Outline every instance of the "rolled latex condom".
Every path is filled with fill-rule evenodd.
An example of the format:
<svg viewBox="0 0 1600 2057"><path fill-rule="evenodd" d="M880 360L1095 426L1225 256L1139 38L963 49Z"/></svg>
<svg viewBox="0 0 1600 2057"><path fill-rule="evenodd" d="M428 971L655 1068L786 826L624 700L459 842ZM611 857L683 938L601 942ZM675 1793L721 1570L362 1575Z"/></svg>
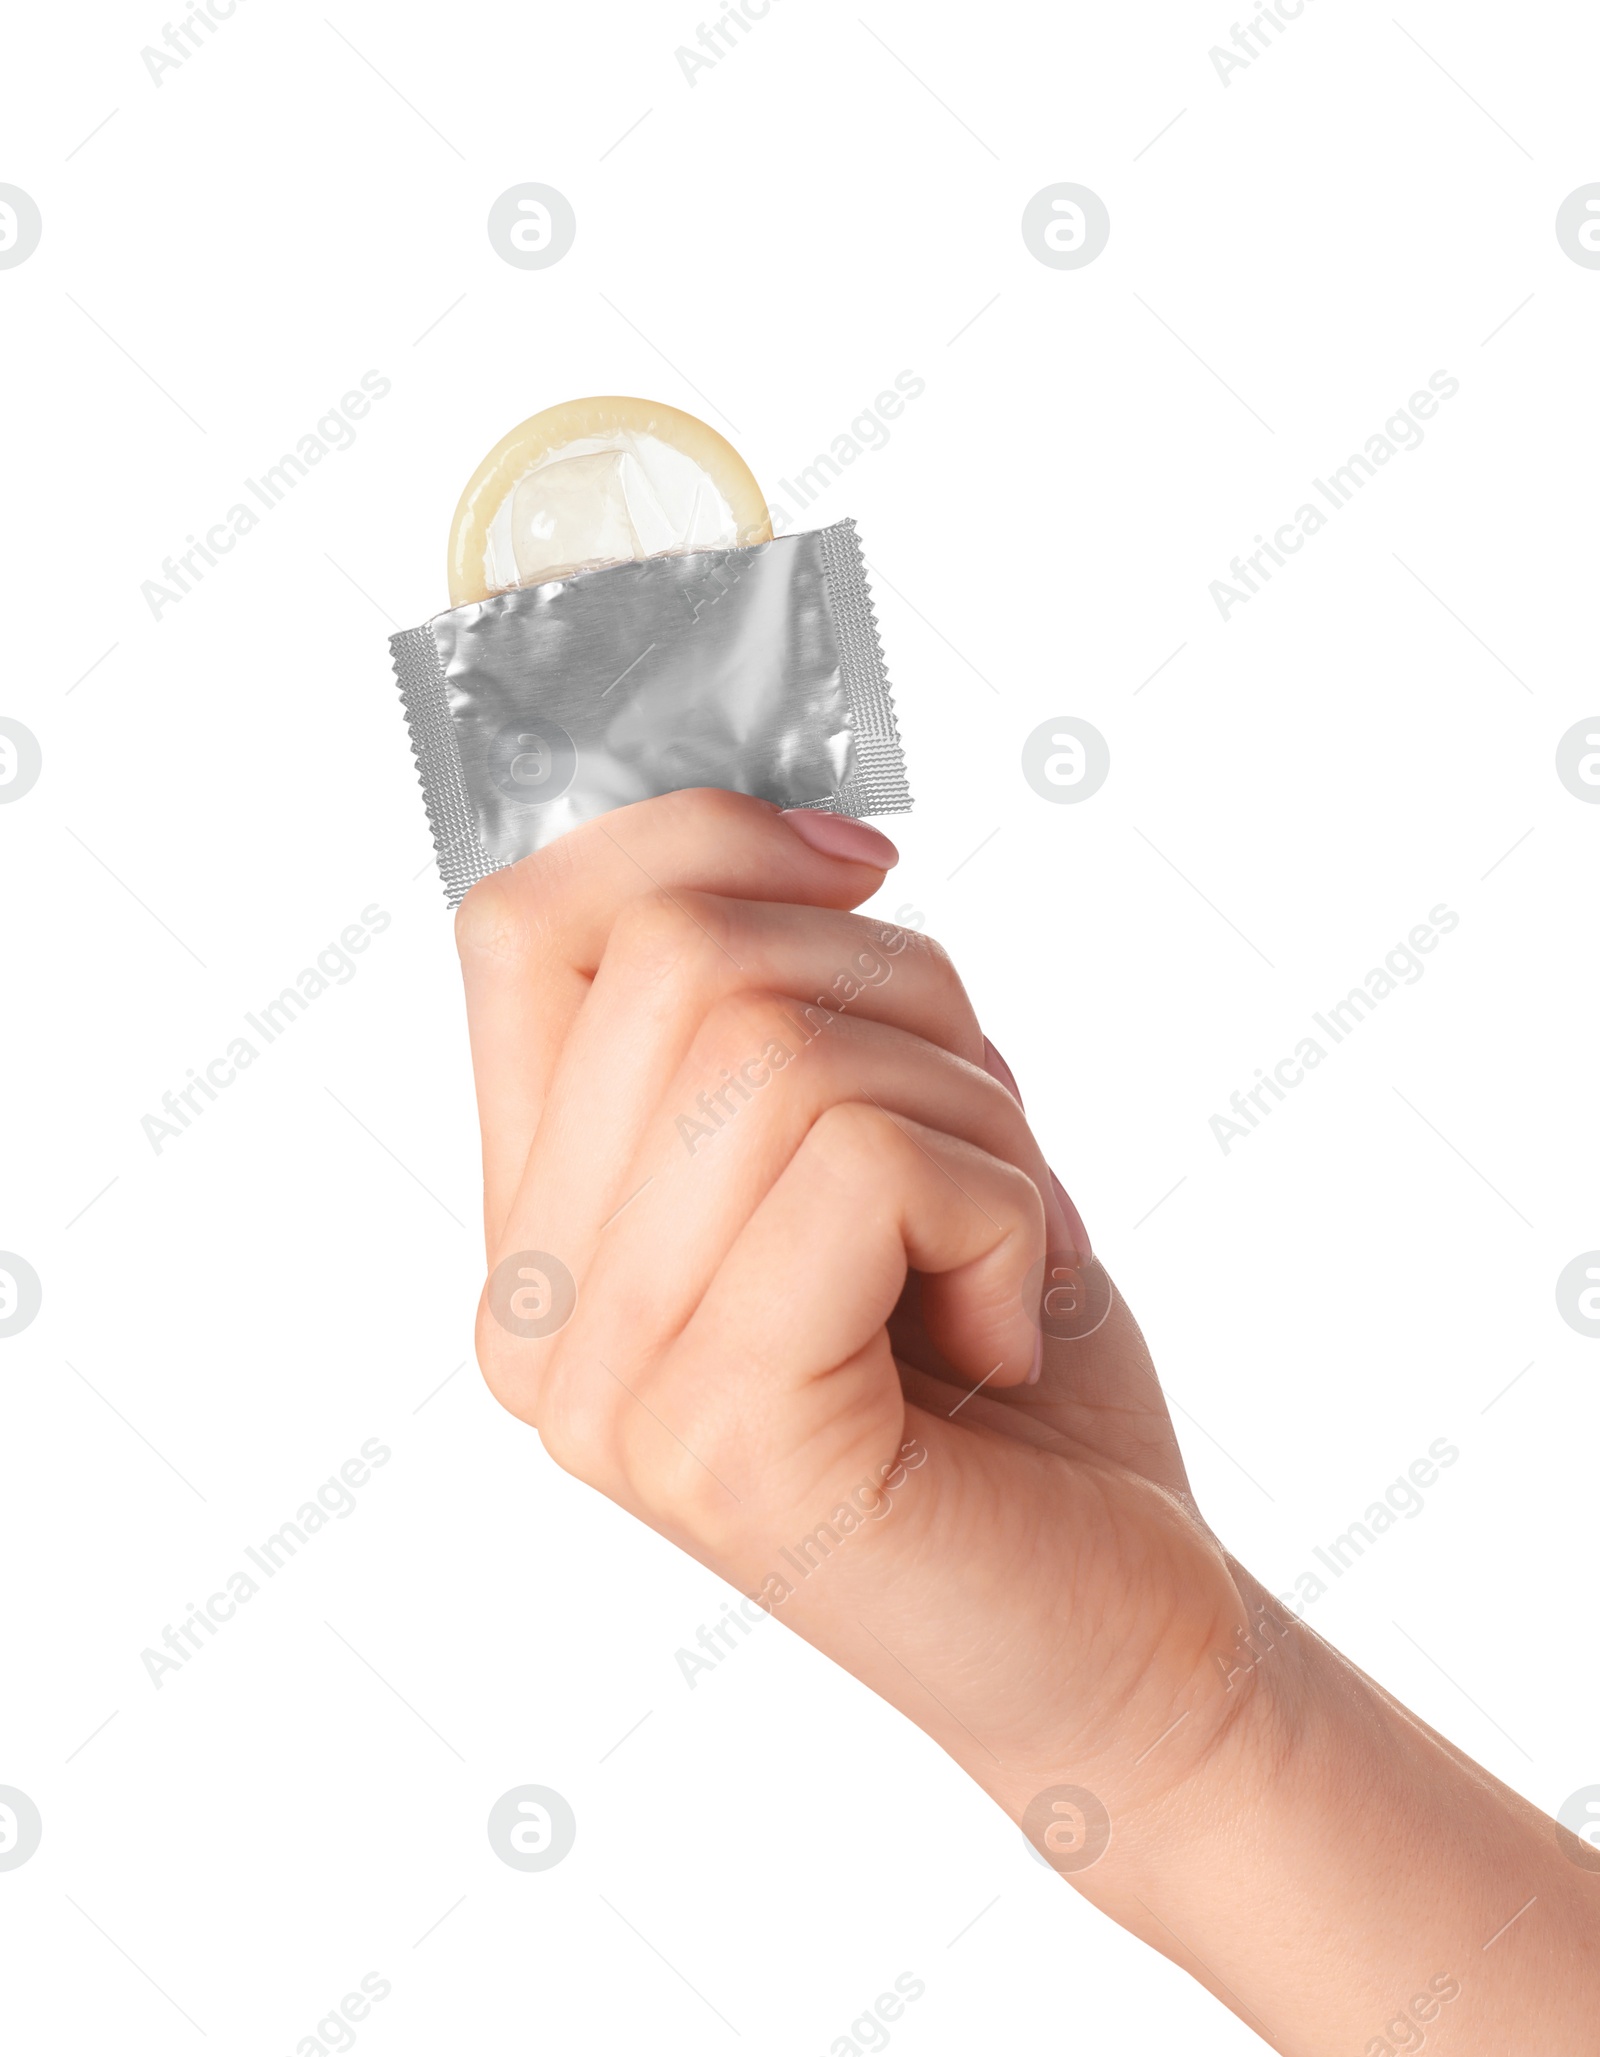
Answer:
<svg viewBox="0 0 1600 2057"><path fill-rule="evenodd" d="M752 472L725 438L694 416L660 403L620 395L572 400L532 416L510 432L484 458L461 494L449 541L448 582L452 608L579 571L661 555L751 546L772 540L770 512Z"/></svg>

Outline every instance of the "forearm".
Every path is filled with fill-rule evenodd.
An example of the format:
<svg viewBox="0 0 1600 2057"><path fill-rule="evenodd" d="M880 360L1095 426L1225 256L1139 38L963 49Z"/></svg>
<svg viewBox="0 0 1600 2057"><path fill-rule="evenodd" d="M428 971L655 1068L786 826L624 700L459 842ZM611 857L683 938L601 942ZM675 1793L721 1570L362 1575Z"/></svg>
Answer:
<svg viewBox="0 0 1600 2057"><path fill-rule="evenodd" d="M1101 1867L1074 1880L1114 1918L1186 1967L1286 2057L1374 2057L1422 2048L1467 2057L1525 2047L1567 2052L1588 2047L1600 2007L1600 1877L1564 1855L1552 1823L1431 1731L1297 1621L1250 1666L1213 1689L1246 1695L1211 1751L1182 1784L1131 1810ZM1250 1605L1268 1597L1241 1575Z"/></svg>

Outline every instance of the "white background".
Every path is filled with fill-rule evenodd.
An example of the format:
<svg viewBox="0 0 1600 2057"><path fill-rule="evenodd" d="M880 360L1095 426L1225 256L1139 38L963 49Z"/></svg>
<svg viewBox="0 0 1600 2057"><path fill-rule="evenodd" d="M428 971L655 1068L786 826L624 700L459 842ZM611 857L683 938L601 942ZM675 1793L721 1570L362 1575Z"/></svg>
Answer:
<svg viewBox="0 0 1600 2057"><path fill-rule="evenodd" d="M674 60L695 8L240 4L200 52L153 84L160 9L23 9L9 30L0 172L41 207L41 247L0 279L5 342L5 713L39 736L44 775L1 819L8 1007L0 1242L39 1271L43 1312L0 1348L6 1631L0 1778L39 1805L44 1842L0 1883L8 2039L33 2050L291 2053L367 1971L394 1988L357 2032L370 2050L828 2051L899 1972L927 1983L892 2035L908 2057L986 2048L1248 2051L1252 2032L1077 1900L924 1737L776 1625L689 1689L674 1658L727 1597L713 1578L554 1468L469 1362L480 1271L475 1127L458 974L385 638L443 607L447 518L480 455L524 415L577 393L640 392L698 411L732 438L773 496L905 369L927 389L802 521L860 520L918 801L881 906L945 940L1158 1358L1204 1509L1248 1565L1283 1588L1440 1436L1460 1459L1312 1612L1319 1630L1543 1808L1596 1781L1589 1527L1600 1349L1560 1320L1553 1282L1600 1234L1595 1188L1595 809L1557 782L1556 741L1600 705L1592 632L1598 273L1562 254L1555 208L1600 172L1592 110L1600 27L1585 10L1312 1L1266 55L1220 82L1230 8L855 9L784 0L692 87ZM372 368L393 382L359 432L159 621L139 589ZM1207 588L1440 369L1460 393L1261 594L1223 621ZM329 1527L159 1691L139 1657L372 1436L394 1453ZM1291 1099L1225 1155L1209 1122L1440 902L1460 926ZM393 918L357 966L159 1155L140 1123L371 903ZM537 1876L497 1862L483 1828L494 1798L522 1782L556 1787L577 1811L573 1855ZM554 269L512 270L484 233L494 197L531 179L570 197L578 240ZM1020 775L1027 734L1070 713L1107 736L1112 775L1089 803L1049 805ZM1049 270L1022 243L1024 203L1060 179L1105 198L1110 247L1085 270Z"/></svg>

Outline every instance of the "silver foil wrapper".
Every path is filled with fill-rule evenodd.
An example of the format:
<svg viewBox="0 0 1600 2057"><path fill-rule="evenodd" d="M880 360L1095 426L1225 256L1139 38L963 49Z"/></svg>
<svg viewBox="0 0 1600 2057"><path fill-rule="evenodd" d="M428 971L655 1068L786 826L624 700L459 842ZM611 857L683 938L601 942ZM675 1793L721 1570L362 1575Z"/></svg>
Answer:
<svg viewBox="0 0 1600 2057"><path fill-rule="evenodd" d="M537 850L580 823L640 799L697 785L743 791L786 807L815 807L855 816L909 811L911 800L864 568L852 520L752 547L673 555L584 571L461 606L389 639L448 901L455 906L475 880Z"/></svg>

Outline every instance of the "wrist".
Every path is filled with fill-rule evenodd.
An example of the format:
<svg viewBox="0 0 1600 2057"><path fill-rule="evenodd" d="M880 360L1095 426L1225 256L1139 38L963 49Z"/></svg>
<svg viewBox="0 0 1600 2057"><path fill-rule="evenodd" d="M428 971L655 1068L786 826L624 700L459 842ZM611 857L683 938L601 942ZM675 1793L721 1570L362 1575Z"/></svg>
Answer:
<svg viewBox="0 0 1600 2057"><path fill-rule="evenodd" d="M1461 1755L1233 1566L1257 1656L1237 1644L1208 1682L1229 1707L1184 1779L1128 1803L1102 1864L1073 1881L1107 1913L1181 1965L1277 2049L1294 2057L1412 2047L1410 2023L1427 2023L1428 2049L1474 2057L1514 2046L1579 2047L1600 2002L1600 1880L1564 1856L1552 1822ZM1259 1632L1269 1615L1283 1632Z"/></svg>
<svg viewBox="0 0 1600 2057"><path fill-rule="evenodd" d="M1231 1557L1227 1561L1237 1599L1236 1617L1215 1627L1173 1717L1173 1750L1147 1747L1101 1775L1120 1795L1116 1862L1107 1866L1103 1878L1077 1880L1093 1897L1130 1896L1155 1906L1191 1879L1214 1878L1220 1851L1307 1804L1309 1794L1337 1783L1327 1770L1353 1752L1368 1761L1381 1752L1388 1711L1377 1691Z"/></svg>

